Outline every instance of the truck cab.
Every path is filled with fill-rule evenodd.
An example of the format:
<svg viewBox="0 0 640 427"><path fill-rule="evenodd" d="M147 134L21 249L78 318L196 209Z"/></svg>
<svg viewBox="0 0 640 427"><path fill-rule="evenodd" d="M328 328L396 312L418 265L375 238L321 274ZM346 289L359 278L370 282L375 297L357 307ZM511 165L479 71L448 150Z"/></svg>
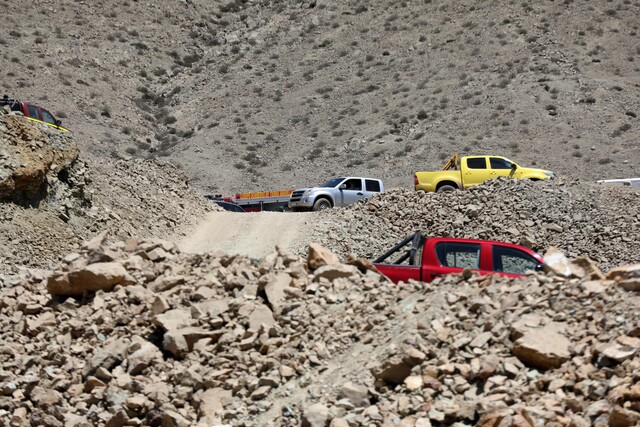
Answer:
<svg viewBox="0 0 640 427"><path fill-rule="evenodd" d="M291 210L311 210L318 211L334 207L346 206L352 204L376 194L384 191L384 185L380 179L357 177L338 177L330 180L319 186L294 190L291 194L288 205Z"/></svg>
<svg viewBox="0 0 640 427"><path fill-rule="evenodd" d="M543 180L555 177L553 172L547 170L523 167L505 157L492 155L481 155L465 156L460 158L455 153L452 158L446 163L442 171L436 172L416 172L414 176L414 185L416 190L430 192L442 192L460 190L483 183L488 180L503 177L518 179Z"/></svg>
<svg viewBox="0 0 640 427"><path fill-rule="evenodd" d="M418 281L428 282L448 274L459 273L466 269L482 274L496 274L509 277L519 277L532 270L541 270L544 263L542 257L530 249L522 246L508 243L485 240L464 239L444 237L426 237L418 231L406 238L382 256L373 261L378 271L395 283L402 281L406 282L411 279Z"/></svg>

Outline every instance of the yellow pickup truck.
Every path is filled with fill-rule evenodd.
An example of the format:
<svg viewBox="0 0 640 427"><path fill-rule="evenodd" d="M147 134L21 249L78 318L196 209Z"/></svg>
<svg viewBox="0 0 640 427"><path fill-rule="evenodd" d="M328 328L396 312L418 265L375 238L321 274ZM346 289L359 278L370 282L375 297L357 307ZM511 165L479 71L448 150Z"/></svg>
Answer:
<svg viewBox="0 0 640 427"><path fill-rule="evenodd" d="M543 180L555 177L553 172L546 170L522 167L507 158L499 156L483 155L460 157L455 153L440 172L416 172L414 178L415 190L430 192L440 192L453 191L480 184L488 180L497 178L502 176L520 179Z"/></svg>

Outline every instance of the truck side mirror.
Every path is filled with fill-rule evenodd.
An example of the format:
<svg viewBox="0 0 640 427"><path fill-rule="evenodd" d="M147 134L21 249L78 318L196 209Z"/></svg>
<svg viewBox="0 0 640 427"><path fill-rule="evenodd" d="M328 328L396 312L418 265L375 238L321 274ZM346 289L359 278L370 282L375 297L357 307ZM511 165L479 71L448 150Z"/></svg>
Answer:
<svg viewBox="0 0 640 427"><path fill-rule="evenodd" d="M347 188L347 185L344 183L340 185L339 188L340 189L342 190Z"/></svg>

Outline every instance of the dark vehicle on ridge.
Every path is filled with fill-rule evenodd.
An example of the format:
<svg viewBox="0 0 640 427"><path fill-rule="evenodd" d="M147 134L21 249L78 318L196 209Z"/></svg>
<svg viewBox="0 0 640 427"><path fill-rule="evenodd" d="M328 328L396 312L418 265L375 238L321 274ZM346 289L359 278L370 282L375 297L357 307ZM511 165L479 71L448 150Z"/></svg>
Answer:
<svg viewBox="0 0 640 427"><path fill-rule="evenodd" d="M69 130L63 127L62 126L62 121L56 118L47 110L39 106L32 103L19 101L19 100L9 98L6 94L0 101L0 107L9 106L10 110L20 112L29 120L47 125L48 126L62 131L69 132Z"/></svg>

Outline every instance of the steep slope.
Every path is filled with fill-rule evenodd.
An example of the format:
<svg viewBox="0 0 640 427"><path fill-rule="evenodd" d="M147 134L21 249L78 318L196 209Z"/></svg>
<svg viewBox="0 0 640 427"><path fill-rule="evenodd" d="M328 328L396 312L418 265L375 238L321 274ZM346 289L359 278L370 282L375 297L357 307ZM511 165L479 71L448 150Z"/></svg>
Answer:
<svg viewBox="0 0 640 427"><path fill-rule="evenodd" d="M56 112L64 112L69 126L84 135L86 149L104 156L167 156L204 191L231 192L306 185L336 174L360 174L383 177L390 186L409 187L414 170L437 168L452 151L467 153L491 152L506 155L524 164L539 165L582 180L639 175L638 120L640 109L637 22L640 6L634 2L514 2L346 1L252 1L164 3L98 1L90 4L65 1L26 4L11 0L0 3L0 10L12 30L0 38L3 47L0 65L8 72L2 88L16 97L40 100Z"/></svg>

